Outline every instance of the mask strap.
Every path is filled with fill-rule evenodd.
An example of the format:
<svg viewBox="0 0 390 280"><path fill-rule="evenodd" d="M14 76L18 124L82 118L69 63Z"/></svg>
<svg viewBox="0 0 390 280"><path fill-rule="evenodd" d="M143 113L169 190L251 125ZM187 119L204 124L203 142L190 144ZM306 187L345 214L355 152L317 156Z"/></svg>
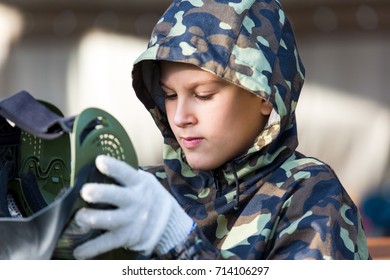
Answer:
<svg viewBox="0 0 390 280"><path fill-rule="evenodd" d="M1 101L0 104L0 115L7 119L23 130L40 138L47 139L54 139L59 137L65 132L71 132L72 127L71 126L73 118L65 118L53 112L27 92L26 91L22 91L14 95Z"/></svg>

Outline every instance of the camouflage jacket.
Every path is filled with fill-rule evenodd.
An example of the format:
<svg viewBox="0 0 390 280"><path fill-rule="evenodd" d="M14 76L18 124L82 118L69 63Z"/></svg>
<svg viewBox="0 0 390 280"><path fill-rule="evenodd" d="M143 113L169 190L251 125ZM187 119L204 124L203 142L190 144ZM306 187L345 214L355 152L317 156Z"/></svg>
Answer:
<svg viewBox="0 0 390 280"><path fill-rule="evenodd" d="M197 226L185 243L179 245L161 258L170 259L369 259L365 235L358 210L330 167L317 159L304 156L295 150L298 145L295 112L305 73L297 48L292 27L278 1L268 0L174 0L154 29L147 50L136 60L133 70L133 86L138 97L152 115L164 138L164 165L146 169L154 174L176 199L183 208L196 222ZM215 170L205 171L194 170L187 164L183 153L168 124L162 91L159 84L159 60L164 60L191 63L245 89L271 102L273 109L267 125L250 148L243 154Z"/></svg>

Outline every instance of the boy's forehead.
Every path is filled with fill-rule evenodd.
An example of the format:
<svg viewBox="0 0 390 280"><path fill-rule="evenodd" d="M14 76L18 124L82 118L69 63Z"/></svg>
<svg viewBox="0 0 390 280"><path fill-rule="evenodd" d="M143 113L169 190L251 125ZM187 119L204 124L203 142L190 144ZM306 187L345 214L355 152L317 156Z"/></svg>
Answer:
<svg viewBox="0 0 390 280"><path fill-rule="evenodd" d="M192 64L188 63L168 61L160 61L160 67L161 71L160 80L162 81L179 76L183 76L188 75L190 80L203 80L211 82L227 82L213 73L210 72Z"/></svg>

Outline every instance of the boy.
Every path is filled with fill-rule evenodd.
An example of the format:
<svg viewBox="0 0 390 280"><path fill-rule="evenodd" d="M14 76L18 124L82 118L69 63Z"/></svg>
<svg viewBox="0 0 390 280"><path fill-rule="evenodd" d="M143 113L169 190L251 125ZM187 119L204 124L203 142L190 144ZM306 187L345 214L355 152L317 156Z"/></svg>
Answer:
<svg viewBox="0 0 390 280"><path fill-rule="evenodd" d="M104 234L79 246L74 252L75 258L84 259L121 247L140 252L147 258L172 259L370 259L358 210L329 166L316 159L307 157L296 151L297 141L295 110L304 79L304 69L297 50L292 28L277 0L233 0L229 1L183 0L173 2L154 29L148 48L135 63L133 71L133 86L139 98L152 115L164 138L164 165L137 171L122 162L103 156L96 158L96 165L101 172L115 179L119 185L86 184L81 191L82 199L92 203L108 203L117 206L115 210L80 209L75 218L78 225L84 229L96 228L106 230Z"/></svg>

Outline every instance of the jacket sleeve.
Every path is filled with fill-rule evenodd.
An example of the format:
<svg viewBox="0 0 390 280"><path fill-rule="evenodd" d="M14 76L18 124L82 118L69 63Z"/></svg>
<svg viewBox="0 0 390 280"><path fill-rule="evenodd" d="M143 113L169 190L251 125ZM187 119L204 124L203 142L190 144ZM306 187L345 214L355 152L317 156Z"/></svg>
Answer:
<svg viewBox="0 0 390 280"><path fill-rule="evenodd" d="M363 228L359 211L333 172L324 166L311 169L312 176L307 177L303 176L290 186L291 191L286 199L279 217L279 221L273 238L274 243L267 257L271 259L364 259L370 259L367 247L365 234Z"/></svg>

